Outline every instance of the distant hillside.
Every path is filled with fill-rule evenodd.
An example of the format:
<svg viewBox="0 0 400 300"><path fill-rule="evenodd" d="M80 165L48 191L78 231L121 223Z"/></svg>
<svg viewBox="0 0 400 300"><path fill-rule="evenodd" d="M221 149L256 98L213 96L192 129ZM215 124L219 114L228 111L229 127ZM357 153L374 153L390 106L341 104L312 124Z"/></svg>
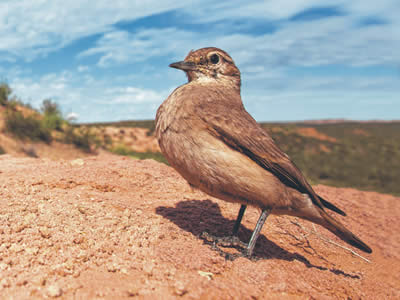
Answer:
<svg viewBox="0 0 400 300"><path fill-rule="evenodd" d="M0 82L0 154L11 154L14 156L22 156L39 157L55 159L71 159L88 155L95 149L95 141L93 136L87 131L83 131L73 127L63 118L60 110L57 104L50 99L43 100L40 110L33 109L29 104L25 104L15 96L13 96L12 90L7 83Z"/></svg>
<svg viewBox="0 0 400 300"><path fill-rule="evenodd" d="M279 123L261 123L262 127L269 132L279 146L286 152L309 179L314 183L322 183L342 187L353 187L366 190L371 190L400 195L400 186L397 181L400 176L400 121L383 122L375 121L368 122L364 121L336 120L316 120L312 121ZM93 127L104 126L129 127L140 127L148 129L148 135L152 135L154 130L154 121L150 120L142 121L127 121L106 123L86 124L85 126Z"/></svg>
<svg viewBox="0 0 400 300"><path fill-rule="evenodd" d="M400 122L373 122L369 123L363 122L344 122L329 124L307 124L303 123L289 124L271 124L263 123L262 127L270 133L281 148L290 155L292 159L311 181L342 187L345 186L368 190L372 190L400 195L400 186L397 181L400 176Z"/></svg>

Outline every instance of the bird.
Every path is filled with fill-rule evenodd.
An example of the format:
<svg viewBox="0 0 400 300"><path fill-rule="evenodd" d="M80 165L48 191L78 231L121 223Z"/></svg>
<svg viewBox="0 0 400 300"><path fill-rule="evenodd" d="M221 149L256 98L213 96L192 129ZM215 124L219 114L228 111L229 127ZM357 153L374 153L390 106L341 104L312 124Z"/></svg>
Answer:
<svg viewBox="0 0 400 300"><path fill-rule="evenodd" d="M230 202L241 204L231 237L236 238L246 208L250 205L261 209L261 214L243 253L246 257L251 257L259 234L269 214L294 216L322 226L349 244L367 253L372 253L372 249L351 232L342 224L327 213L326 208L345 217L345 212L323 198L315 192L302 173L286 153L281 150L270 136L245 109L241 97L241 74L230 55L223 50L215 47L208 47L195 50L191 50L183 61L172 63L170 67L182 70L186 73L188 82L176 88L160 106L156 112L155 132L161 151L169 163L191 186L200 190L213 197Z"/></svg>

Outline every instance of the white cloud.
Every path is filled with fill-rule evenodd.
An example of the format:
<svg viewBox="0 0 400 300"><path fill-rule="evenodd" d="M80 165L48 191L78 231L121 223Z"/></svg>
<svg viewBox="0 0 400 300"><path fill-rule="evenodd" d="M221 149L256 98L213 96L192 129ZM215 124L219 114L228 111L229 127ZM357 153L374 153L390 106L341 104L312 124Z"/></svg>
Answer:
<svg viewBox="0 0 400 300"><path fill-rule="evenodd" d="M0 51L5 53L0 60L10 60L20 56L27 60L31 60L40 55L45 55L52 51L62 48L77 39L95 34L109 31L112 25L120 21L131 20L166 11L176 9L185 5L173 0L158 1L154 0L141 1L119 0L110 1L104 0L99 0L95 2L88 0L72 0L68 1L56 0L39 0L35 1L25 0L1 0L0 5L0 34L2 41L0 45Z"/></svg>
<svg viewBox="0 0 400 300"><path fill-rule="evenodd" d="M338 8L343 14L355 17L376 16L382 16L392 22L399 22L398 14L399 12L398 0L383 0L379 1L365 0L355 0L351 1L345 0L292 0L270 1L259 1L255 0L251 1L234 0L230 1L205 3L194 8L189 6L181 8L183 12L191 16L185 19L194 23L217 22L230 22L233 20L240 20L253 19L273 21L282 20L286 20L304 11L315 8L327 7Z"/></svg>
<svg viewBox="0 0 400 300"><path fill-rule="evenodd" d="M62 110L66 115L72 111L79 115L79 122L91 122L108 120L112 120L154 118L156 109L166 97L170 91L158 91L134 86L130 84L123 84L117 85L113 82L108 80L97 80L85 81L87 74L67 72L54 73L47 74L38 78L33 78L28 76L24 76L13 78L9 83L13 90L15 95L23 101L29 103L34 107L39 108L43 100L50 98L59 104Z"/></svg>
<svg viewBox="0 0 400 300"><path fill-rule="evenodd" d="M186 13L192 16L191 21L200 23L207 22L212 22L227 21L247 18L252 19L256 18L266 20L276 20L288 18L306 9L317 5L321 5L321 1L317 0L292 0L270 1L250 1L232 0L234 1L219 2L215 2L200 6L195 9L191 7L182 8ZM325 0L323 5L330 5L339 1Z"/></svg>
<svg viewBox="0 0 400 300"><path fill-rule="evenodd" d="M216 26L216 30L206 34L173 28L153 29L144 29L133 34L116 30L112 27L117 22L134 19L176 9L185 20L197 23L218 22L225 22L228 30L232 20L271 20L281 22L305 10L322 5L320 1L314 0L252 1L243 1L237 0L223 3L192 1L181 4L171 0L158 1L154 0L140 1L118 0L114 1L98 0L95 5L89 0L54 1L4 0L0 2L0 35L2 39L0 46L1 59L10 61L20 58L31 60L40 55L44 55L61 48L80 38L99 33L103 34L96 46L81 53L81 56L100 54L99 66L107 66L129 62L141 62L151 57L163 55L181 55L184 48L186 52L192 48L208 45L218 45L232 51L239 61L261 59L268 64L278 65L283 63L306 64L344 63L359 64L390 63L399 58L400 22L398 16L398 0L383 0L376 4L371 1L362 1L328 0L323 2L323 6L333 6L341 8L347 15L341 17L334 17L311 22L281 23L277 32L260 36L226 33L222 23ZM382 17L388 24L361 28L354 26L359 17Z"/></svg>
<svg viewBox="0 0 400 300"><path fill-rule="evenodd" d="M126 63L132 63L146 61L153 57L168 56L182 59L190 49L206 46L216 46L228 51L242 69L263 72L268 69L292 66L313 66L339 64L351 66L380 65L396 65L400 59L400 29L397 37L393 35L390 25L373 25L365 27L354 27L352 18L345 17L334 17L309 22L287 23L275 32L257 36L245 34L227 34L223 32L214 32L206 35L198 32L191 32L175 28L153 29L145 29L136 33L130 33L122 31L115 31L105 34L94 47L83 52L79 56L101 55L97 63L103 67Z"/></svg>
<svg viewBox="0 0 400 300"><path fill-rule="evenodd" d="M164 98L166 97L166 93L162 92L157 92L153 90L145 89L129 86L128 87L116 88L111 88L105 91L106 94L111 94L112 96L111 102L118 104L122 103L127 104L149 103L147 104L155 103L161 103Z"/></svg>
<svg viewBox="0 0 400 300"><path fill-rule="evenodd" d="M100 54L100 58L98 62L98 66L105 67L117 64L139 62L147 60L153 57L169 56L186 51L187 42L190 41L192 42L198 35L194 33L173 28L166 28L164 29L144 29L136 33L129 33L125 31L121 31L117 30L107 33L97 42L95 47L89 49L79 54L80 58L93 55Z"/></svg>
<svg viewBox="0 0 400 300"><path fill-rule="evenodd" d="M391 77L366 78L361 76L345 77L337 76L321 77L309 75L296 77L282 71L270 74L270 78L253 81L246 77L244 78L242 94L244 103L249 111L259 120L277 120L325 117L333 117L364 118L374 118L373 112L376 112L375 118L394 115L398 106L398 79ZM60 104L62 111L66 114L73 111L79 115L79 122L111 121L135 119L153 119L157 108L178 84L184 83L185 80L182 73L176 70L170 71L182 77L168 89L157 90L134 85L128 81L117 84L109 79L85 81L86 73L78 73L64 72L48 74L35 79L30 76L21 76L11 80L10 84L16 95L38 108L43 99L50 98ZM375 107L372 113L367 111L368 106ZM150 73L148 80L154 80Z"/></svg>
<svg viewBox="0 0 400 300"><path fill-rule="evenodd" d="M16 95L38 107L43 99L51 98L59 102L64 110L78 112L82 121L92 121L153 118L157 107L173 88L185 81L183 73L159 65L161 59L170 62L183 59L190 50L206 46L217 46L229 52L242 71L244 99L259 120L270 119L268 103L274 106L300 103L292 110L312 110L316 103L330 103L327 114L335 109L335 103L343 110L347 103L362 102L377 106L384 101L393 104L399 91L398 77L328 76L305 75L299 78L289 72L298 67L333 65L343 65L349 68L363 66L387 66L398 65L400 60L400 20L397 0L363 1L328 0L323 2L324 6L339 7L343 15L309 21L288 22L287 19L309 8L321 6L322 1L312 0L259 1L201 2L151 1L96 1L95 5L89 0L54 1L4 0L0 2L0 61L17 62L10 70L9 63L0 66L0 73L6 75ZM62 48L76 40L95 34L100 34L96 43L80 53L78 63L73 72L57 72L38 76L35 70L28 70L29 65L20 64ZM136 28L136 33L116 29L115 23L126 20L131 20L177 8L177 16L188 22L205 25L208 31L180 27L179 22L163 28L148 27ZM252 26L263 26L265 21L276 24L275 31L263 34L251 32ZM367 17L377 18L383 21L380 25L359 26L360 20ZM113 69L105 70L106 67L131 64L123 72L115 74ZM248 27L249 31L235 31L234 20ZM98 69L90 63L94 60L104 69Z"/></svg>
<svg viewBox="0 0 400 300"><path fill-rule="evenodd" d="M79 65L77 69L78 72L87 72L89 70L89 66L85 65Z"/></svg>

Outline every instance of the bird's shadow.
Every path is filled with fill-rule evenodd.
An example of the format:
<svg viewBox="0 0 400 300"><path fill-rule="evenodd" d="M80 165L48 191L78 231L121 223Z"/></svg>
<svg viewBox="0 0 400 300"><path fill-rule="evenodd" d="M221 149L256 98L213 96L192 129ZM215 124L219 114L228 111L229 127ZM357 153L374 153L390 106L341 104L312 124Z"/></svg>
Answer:
<svg viewBox="0 0 400 300"><path fill-rule="evenodd" d="M209 200L185 200L177 203L176 207L170 207L160 206L156 208L156 213L171 221L184 230L191 233L198 238L203 240L204 244L213 244L201 237L203 232L208 232L213 235L218 236L228 236L230 235L235 222L222 216L219 205ZM341 270L334 268L329 269L325 267L312 264L309 260L299 253L292 253L287 251L265 237L261 233L257 241L253 254L252 259L256 260L263 259L279 259L288 261L292 261L296 260L302 262L307 268L315 268L324 271L329 271L334 274L356 279L361 278L357 275L349 274ZM241 224L239 232L239 239L247 243L250 238L252 231ZM218 252L227 259L229 257L235 259L235 257L219 248Z"/></svg>

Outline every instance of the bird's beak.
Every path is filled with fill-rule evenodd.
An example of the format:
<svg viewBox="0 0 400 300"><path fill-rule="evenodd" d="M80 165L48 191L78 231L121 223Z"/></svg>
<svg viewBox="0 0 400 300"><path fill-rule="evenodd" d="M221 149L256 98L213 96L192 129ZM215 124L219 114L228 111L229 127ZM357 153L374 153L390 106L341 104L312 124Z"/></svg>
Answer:
<svg viewBox="0 0 400 300"><path fill-rule="evenodd" d="M176 62L169 65L169 67L175 68L178 69L185 71L190 71L195 70L195 64L193 62L181 61L180 62Z"/></svg>

